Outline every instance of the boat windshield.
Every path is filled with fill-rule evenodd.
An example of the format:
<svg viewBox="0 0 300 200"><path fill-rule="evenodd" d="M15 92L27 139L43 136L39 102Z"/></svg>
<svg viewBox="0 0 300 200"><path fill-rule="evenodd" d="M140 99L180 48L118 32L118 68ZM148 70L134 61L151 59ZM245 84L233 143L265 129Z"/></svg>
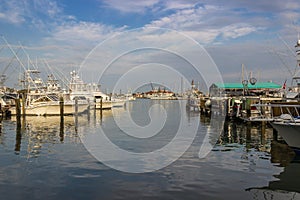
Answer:
<svg viewBox="0 0 300 200"><path fill-rule="evenodd" d="M72 99L75 100L76 97L78 100L86 100L86 97L84 96L77 96Z"/></svg>
<svg viewBox="0 0 300 200"><path fill-rule="evenodd" d="M47 96L53 101L59 101L59 97L57 95L53 94Z"/></svg>

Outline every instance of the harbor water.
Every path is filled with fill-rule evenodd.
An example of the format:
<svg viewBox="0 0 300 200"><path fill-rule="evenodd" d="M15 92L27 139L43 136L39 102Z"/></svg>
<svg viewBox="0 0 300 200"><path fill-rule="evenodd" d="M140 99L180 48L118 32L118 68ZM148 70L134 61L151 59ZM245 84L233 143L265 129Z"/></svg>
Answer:
<svg viewBox="0 0 300 200"><path fill-rule="evenodd" d="M3 119L0 135L0 195L1 199L112 199L300 199L300 162L291 149L278 137L278 142L273 135L273 130L268 125L262 128L260 124L246 124L242 122L225 121L220 118L201 116L199 112L194 111L184 108L184 112L179 108L179 101L153 100L139 99L132 102L127 102L125 107L102 111L94 110L76 117L70 116L65 116L63 122L56 116L43 117L43 116L21 118L21 123L18 127L14 116L9 119ZM193 138L183 138L191 141L191 145L176 159L167 166L154 170L148 170L157 166L157 160L145 161L138 163L130 163L134 167L124 171L117 169L95 157L85 139L96 133L99 129L103 130L110 141L123 150L137 153L148 153L164 147L175 137L181 123L181 120L186 120L187 127L183 130L189 131L190 125L196 124L198 127ZM136 129L127 120L125 113L130 113L130 117L136 126L141 127L147 127L154 119L159 119L162 115L162 109L166 119L161 130L154 136L136 138L124 133L117 122L125 122L124 126L127 130ZM203 143L204 136L208 132L213 146L204 157L199 158L199 152ZM100 153L112 158L116 167L126 167L126 160L118 160L115 154L107 148ZM134 169L140 173L127 172Z"/></svg>

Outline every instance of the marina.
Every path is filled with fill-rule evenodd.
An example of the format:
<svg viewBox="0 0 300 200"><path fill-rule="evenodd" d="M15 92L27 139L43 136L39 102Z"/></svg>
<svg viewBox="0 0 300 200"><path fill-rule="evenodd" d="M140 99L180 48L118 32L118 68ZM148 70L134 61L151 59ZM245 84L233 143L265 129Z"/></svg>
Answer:
<svg viewBox="0 0 300 200"><path fill-rule="evenodd" d="M290 86L287 90L280 85L270 82L258 82L252 76L248 82L236 83L212 83L208 96L199 90L192 79L190 88L180 95L160 86L155 89L150 81L151 90L140 93L115 94L102 92L98 84L84 82L75 70L70 72L70 78L65 78L66 88L61 87L62 82L52 74L48 75L45 83L40 77L40 71L32 64L33 68L24 70L21 89L6 88L2 81L1 94L1 107L0 154L3 159L0 169L0 191L3 198L17 199L29 196L33 199L55 199L59 198L74 199L81 199L81 195L68 192L80 190L85 198L126 199L142 199L150 197L157 199L197 199L201 198L216 199L272 199L272 197L298 199L300 188L285 181L286 174L299 165L299 137L300 117L299 90L296 76L292 78L297 86ZM130 158L130 153L116 158L116 152L106 147L105 140L94 137L104 132L109 139L121 149L143 155L156 149L164 148L177 140L176 148L167 154L158 154L153 158L162 162L149 162L149 157ZM166 121L156 135L152 136L162 121ZM298 182L296 177L289 177L290 181ZM13 189L20 192L12 194ZM181 134L180 139L175 139Z"/></svg>
<svg viewBox="0 0 300 200"><path fill-rule="evenodd" d="M96 199L113 200L186 200L202 199L223 200L271 200L300 199L300 5L297 0L275 1L222 1L167 0L127 1L97 0L83 1L49 0L43 1L12 0L0 2L0 199L17 200L57 200L92 200Z"/></svg>
<svg viewBox="0 0 300 200"><path fill-rule="evenodd" d="M62 198L69 199L94 198L115 199L137 199L144 198L167 199L180 199L184 198L195 199L203 198L214 199L268 199L273 196L298 199L300 189L297 176L293 172L300 167L295 154L283 141L274 139L272 127L268 126L263 131L260 125L247 125L241 122L221 121L208 117L201 116L199 112L188 111L184 114L189 123L200 122L197 136L188 150L176 161L170 165L155 172L136 174L117 171L102 164L87 152L81 141L80 136L89 134L88 130L96 129L103 127L110 129L110 139L124 148L130 146L132 151L148 151L154 147L163 145L176 128L171 120L163 129L165 134L153 138L149 143L137 143L134 139L118 134L123 132L114 124L114 117L122 116L127 110L131 110L133 120L139 119L139 123L148 123L141 106L147 110L160 100L141 99L128 103L127 107L118 108L114 114L112 110L95 110L79 116L65 116L62 123L59 116L26 116L21 122L20 127L16 126L16 121L14 117L2 120L2 124L0 136L0 152L2 160L0 170L1 198L16 199L27 197L34 199L53 199ZM202 134L207 131L220 132L220 136L209 155L203 159L199 159L198 155ZM177 112L178 100L164 101L163 107L169 115ZM290 172L289 181L285 178ZM153 116L159 115L158 110Z"/></svg>
<svg viewBox="0 0 300 200"><path fill-rule="evenodd" d="M197 199L201 198L216 199L272 199L272 197L298 199L300 188L285 181L286 174L299 166L299 133L300 121L299 86L290 86L287 90L280 85L272 82L258 82L253 77L241 83L215 83L210 86L208 95L201 91L192 80L190 88L180 94L159 86L155 89L150 81L151 91L122 94L104 93L98 84L84 82L75 70L70 72L70 77L65 79L65 88L61 87L62 82L52 74L48 75L45 83L40 77L40 72L34 64L23 72L22 89L7 88L2 81L1 97L0 155L4 159L0 166L0 191L3 198L19 199L29 196L33 199L55 199L59 198L74 199L82 199L81 195L70 192L80 190L85 198L121 199L142 199L146 198L165 199ZM157 154L153 157L129 157L154 152L176 143L171 150ZM111 142L128 153L120 156L105 142L107 138ZM288 178L291 181L298 181L296 176ZM11 194L15 189L20 192ZM296 75L292 81L298 80ZM300 45L299 40L296 47Z"/></svg>

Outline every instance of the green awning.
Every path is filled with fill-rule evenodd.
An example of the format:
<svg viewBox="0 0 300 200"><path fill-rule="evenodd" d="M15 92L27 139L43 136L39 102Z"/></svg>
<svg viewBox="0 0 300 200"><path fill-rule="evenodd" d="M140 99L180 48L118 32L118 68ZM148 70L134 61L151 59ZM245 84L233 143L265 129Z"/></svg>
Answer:
<svg viewBox="0 0 300 200"><path fill-rule="evenodd" d="M251 85L250 83L246 86L248 86L248 89L278 89L282 87L281 85L271 82L258 82L254 85ZM215 87L221 88L224 89L242 89L244 88L242 83L214 83Z"/></svg>

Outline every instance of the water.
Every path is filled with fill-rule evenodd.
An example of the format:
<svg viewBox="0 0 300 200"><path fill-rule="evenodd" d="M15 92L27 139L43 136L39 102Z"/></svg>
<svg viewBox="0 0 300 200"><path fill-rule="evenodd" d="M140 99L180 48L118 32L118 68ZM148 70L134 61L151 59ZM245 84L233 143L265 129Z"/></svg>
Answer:
<svg viewBox="0 0 300 200"><path fill-rule="evenodd" d="M267 127L263 133L260 125L247 126L241 123L225 123L224 128L213 149L204 159L199 159L199 152L203 139L203 132L209 130L213 134L224 124L199 115L199 113L186 111L184 114L187 124L199 124L199 129L193 143L180 158L168 166L157 171L145 173L130 173L118 171L107 166L93 157L86 149L81 140L84 136L93 135L93 131L100 127L109 135L109 139L122 148L132 152L145 153L164 147L171 140L175 137L178 126L178 101L160 101L138 100L129 104L124 108L118 108L114 114L122 119L126 110L130 110L133 121L141 127L151 124L151 117L159 117L161 106L154 107L148 116L148 110L154 104L160 103L165 110L168 117L162 130L155 136L148 138L136 138L123 134L113 118L113 111L103 111L102 117L98 111L80 116L75 121L73 117L65 117L64 126L61 126L59 117L27 117L22 122L21 127L17 128L15 118L2 121L2 130L0 134L0 191L1 199L162 199L300 199L300 165L293 153L284 143L273 141L272 129ZM138 165L142 169L149 167L149 163L142 162ZM134 129L128 122L127 130ZM111 152L107 151L106 155L114 156ZM124 160L120 161L119 165L124 165Z"/></svg>

